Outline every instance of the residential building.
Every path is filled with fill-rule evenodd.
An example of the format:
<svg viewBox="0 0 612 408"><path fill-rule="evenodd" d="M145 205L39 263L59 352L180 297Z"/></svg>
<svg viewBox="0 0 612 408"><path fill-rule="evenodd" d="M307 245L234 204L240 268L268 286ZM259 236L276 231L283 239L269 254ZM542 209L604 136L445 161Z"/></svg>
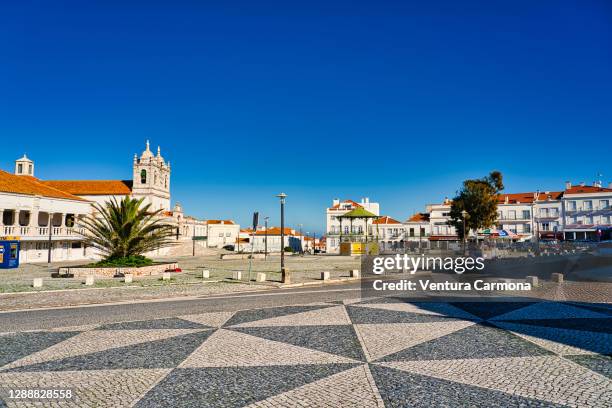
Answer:
<svg viewBox="0 0 612 408"><path fill-rule="evenodd" d="M562 197L564 226L563 232L565 240L591 240L610 239L610 232L612 229L612 183L606 188L602 187L600 182L594 182L592 186L588 186L583 183L573 187L570 182L566 182L565 190Z"/></svg>
<svg viewBox="0 0 612 408"><path fill-rule="evenodd" d="M431 204L426 207L426 213L429 214L430 230L430 234L429 241L434 242L447 241L454 242L458 241L458 236L454 227L448 224L450 218L451 200L445 198L443 202L439 204Z"/></svg>
<svg viewBox="0 0 612 408"><path fill-rule="evenodd" d="M203 236L206 237L206 246L209 248L221 248L227 245L235 245L241 233L240 226L231 220L204 220L205 227L203 231Z"/></svg>
<svg viewBox="0 0 612 408"><path fill-rule="evenodd" d="M252 250L255 252L264 252L267 243L267 252L280 252L282 248L290 247L295 252L300 252L304 246L304 236L294 229L285 227L284 232L284 239L281 246L281 231L280 227L270 227L266 230L264 227L260 227L254 234L249 237L249 242L245 245L241 245L241 250L247 252ZM250 248L252 244L254 248Z"/></svg>
<svg viewBox="0 0 612 408"><path fill-rule="evenodd" d="M404 222L405 236L405 241L421 241L428 240L431 233L430 213L423 213L419 212L414 214L408 219Z"/></svg>
<svg viewBox="0 0 612 408"><path fill-rule="evenodd" d="M498 201L496 229L510 231L518 236L522 240L531 239L534 233L533 222L533 207L538 193L530 192L525 193L503 194L498 195Z"/></svg>
<svg viewBox="0 0 612 408"><path fill-rule="evenodd" d="M369 227L369 235L373 235L375 240L379 242L381 251L402 249L405 238L405 234L404 225L400 222L388 216L382 216L382 217L375 219Z"/></svg>
<svg viewBox="0 0 612 408"><path fill-rule="evenodd" d="M363 209L376 216L380 216L379 203L371 202L368 197L361 199L360 203L350 200L341 201L338 199L334 199L331 207L326 209L326 224L327 228L326 241L326 252L334 254L340 253L340 238L342 234L348 236L352 234L361 235L368 233L372 220L366 219L356 219L350 222L343 222L339 217L352 211L359 208Z"/></svg>
<svg viewBox="0 0 612 408"><path fill-rule="evenodd" d="M562 215L562 200L563 192L552 192L546 191L539 193L538 199L534 202L533 215L534 223L533 228L537 238L543 240L563 239L563 229L564 225Z"/></svg>

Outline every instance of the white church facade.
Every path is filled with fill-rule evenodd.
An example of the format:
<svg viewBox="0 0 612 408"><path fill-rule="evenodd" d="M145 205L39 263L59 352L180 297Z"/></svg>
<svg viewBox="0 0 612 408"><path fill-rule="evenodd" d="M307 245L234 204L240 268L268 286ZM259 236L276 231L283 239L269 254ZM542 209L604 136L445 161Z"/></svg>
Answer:
<svg viewBox="0 0 612 408"><path fill-rule="evenodd" d="M154 155L147 140L145 149L140 156L134 155L132 166L132 180L43 180L35 177L35 163L25 155L16 161L13 174L0 169L0 239L15 238L21 241L20 263L47 263L50 253L52 262L97 259L93 249L85 247L81 234L84 230L79 227L79 220L95 212L93 204L103 205L113 199L120 200L127 196L144 199L155 210L162 210L161 215L165 222L176 226L176 241L189 242L196 238L199 246L207 246L210 220L206 221L185 215L180 204L176 204L171 208L170 184L171 180L171 166L161 155L160 147ZM166 248L149 256L158 256L167 255L172 249ZM179 252L175 249L175 254L188 255ZM191 254L191 245L182 245L189 248Z"/></svg>

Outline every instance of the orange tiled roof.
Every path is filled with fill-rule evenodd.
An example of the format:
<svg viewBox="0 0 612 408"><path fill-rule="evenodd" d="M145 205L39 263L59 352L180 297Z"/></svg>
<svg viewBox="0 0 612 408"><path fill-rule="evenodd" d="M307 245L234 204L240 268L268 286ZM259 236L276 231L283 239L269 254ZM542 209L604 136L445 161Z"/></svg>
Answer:
<svg viewBox="0 0 612 408"><path fill-rule="evenodd" d="M211 224L219 224L230 225L234 225L235 223L231 220L207 220L206 223L210 225Z"/></svg>
<svg viewBox="0 0 612 408"><path fill-rule="evenodd" d="M373 224L401 224L400 222L390 217L386 216L381 216L383 217L378 218L373 221Z"/></svg>
<svg viewBox="0 0 612 408"><path fill-rule="evenodd" d="M415 214L411 216L408 220L408 222L428 222L430 218L428 213L415 213Z"/></svg>
<svg viewBox="0 0 612 408"><path fill-rule="evenodd" d="M280 235L281 231L280 227L269 227L267 231L267 235ZM284 228L284 235L289 236L299 236L299 233L294 230L290 229L292 228ZM255 234L256 235L265 235L266 231L262 229L263 230L257 230Z"/></svg>
<svg viewBox="0 0 612 408"><path fill-rule="evenodd" d="M87 195L130 195L132 192L132 181L126 180L51 180L40 182L46 185L71 194L80 196Z"/></svg>
<svg viewBox="0 0 612 408"><path fill-rule="evenodd" d="M503 205L506 201L506 198L508 198L508 204L527 203L533 203L534 200L537 193L535 192L526 192L524 193L502 194L498 195L498 203ZM550 198L555 200L561 198L562 192L540 192L538 196L538 200L546 200L550 194Z"/></svg>
<svg viewBox="0 0 612 408"><path fill-rule="evenodd" d="M362 207L362 205L352 200L346 200L344 201L331 207L331 209L336 209L340 208L341 204L346 204L348 203L355 207Z"/></svg>
<svg viewBox="0 0 612 408"><path fill-rule="evenodd" d="M572 194L589 193L608 192L612 192L612 189L608 188L599 187L591 186L583 186L577 185L579 186L573 186L570 188L565 190L565 194Z"/></svg>
<svg viewBox="0 0 612 408"><path fill-rule="evenodd" d="M44 197L68 199L72 200L85 201L81 198L61 190L45 184L36 178L31 176L19 176L0 170L0 191L10 193L30 195L39 195Z"/></svg>

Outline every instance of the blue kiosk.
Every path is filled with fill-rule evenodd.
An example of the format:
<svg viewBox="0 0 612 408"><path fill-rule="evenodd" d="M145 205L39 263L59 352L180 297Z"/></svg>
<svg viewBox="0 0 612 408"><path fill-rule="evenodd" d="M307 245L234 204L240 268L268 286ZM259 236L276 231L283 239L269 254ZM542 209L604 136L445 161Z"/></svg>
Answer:
<svg viewBox="0 0 612 408"><path fill-rule="evenodd" d="M0 239L0 269L8 269L17 268L19 264L20 241L13 239Z"/></svg>

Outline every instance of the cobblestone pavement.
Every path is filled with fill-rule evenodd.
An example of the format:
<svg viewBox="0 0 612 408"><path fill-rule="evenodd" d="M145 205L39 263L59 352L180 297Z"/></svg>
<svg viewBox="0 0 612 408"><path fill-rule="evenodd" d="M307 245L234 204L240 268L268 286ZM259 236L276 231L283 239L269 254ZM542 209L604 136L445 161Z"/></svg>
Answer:
<svg viewBox="0 0 612 408"><path fill-rule="evenodd" d="M243 310L183 315L158 319L109 323L0 334L0 390L6 407L54 406L79 407L345 407L497 407L612 407L612 305L569 302L505 302L409 303L393 298L370 298ZM8 399L10 389L71 389L75 395L69 400Z"/></svg>

